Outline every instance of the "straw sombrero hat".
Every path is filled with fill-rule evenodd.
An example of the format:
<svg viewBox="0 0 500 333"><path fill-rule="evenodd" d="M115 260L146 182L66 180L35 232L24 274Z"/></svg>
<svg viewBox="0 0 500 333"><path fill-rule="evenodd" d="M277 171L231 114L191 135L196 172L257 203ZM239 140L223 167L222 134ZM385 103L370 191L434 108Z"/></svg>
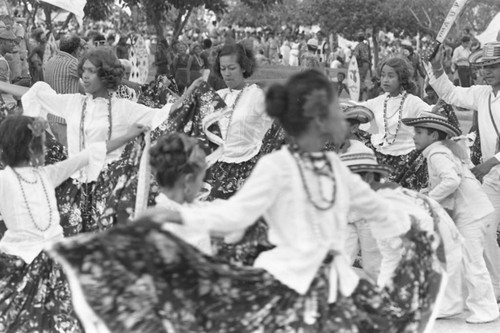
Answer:
<svg viewBox="0 0 500 333"><path fill-rule="evenodd" d="M373 120L374 116L373 112L368 108L364 106L359 105L352 101L346 101L340 103L341 110L343 114L345 119L354 119L362 123L367 123Z"/></svg>
<svg viewBox="0 0 500 333"><path fill-rule="evenodd" d="M500 41L495 42L486 43L482 50L474 51L469 57L469 64L476 66L486 66L495 64L500 63Z"/></svg>
<svg viewBox="0 0 500 333"><path fill-rule="evenodd" d="M405 118L401 120L405 125L410 126L428 128L435 129L443 132L447 134L452 137L458 136L462 134L460 129L450 123L446 117L438 113L430 112L423 112L420 117L416 118Z"/></svg>
<svg viewBox="0 0 500 333"><path fill-rule="evenodd" d="M378 173L385 177L386 177L393 172L393 168L387 165L382 165L378 164L375 154L372 150L367 147L360 147L360 148L353 150L347 152L340 155L341 160L351 171L355 173L364 172L373 172Z"/></svg>

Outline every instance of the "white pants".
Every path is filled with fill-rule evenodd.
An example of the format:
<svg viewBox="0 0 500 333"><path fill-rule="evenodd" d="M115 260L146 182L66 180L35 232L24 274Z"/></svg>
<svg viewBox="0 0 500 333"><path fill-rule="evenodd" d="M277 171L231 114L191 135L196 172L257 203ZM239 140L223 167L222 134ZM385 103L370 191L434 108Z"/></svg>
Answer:
<svg viewBox="0 0 500 333"><path fill-rule="evenodd" d="M490 321L496 319L499 315L498 307L490 277L483 255L485 246L485 231L487 230L484 218L473 222L457 221L457 226L464 239L463 250L462 270L466 285L467 295L465 303L471 314L467 319L474 321ZM441 308L441 314L453 314L460 313L462 309L462 281L458 270L450 277L445 300L442 304L448 308Z"/></svg>
<svg viewBox="0 0 500 333"><path fill-rule="evenodd" d="M486 226L484 245L484 258L486 262L487 269L488 269L496 298L500 298L500 249L497 242L497 231L500 221L500 179L495 179L497 172L491 172L486 176L484 176L482 188L487 195L494 207L495 211L484 219Z"/></svg>
<svg viewBox="0 0 500 333"><path fill-rule="evenodd" d="M380 272L380 266L382 258L376 241L372 233L368 222L362 220L354 223L348 223L347 230L347 235L345 253L351 264L354 262L360 249L361 251L362 265L365 272L369 277L376 281Z"/></svg>

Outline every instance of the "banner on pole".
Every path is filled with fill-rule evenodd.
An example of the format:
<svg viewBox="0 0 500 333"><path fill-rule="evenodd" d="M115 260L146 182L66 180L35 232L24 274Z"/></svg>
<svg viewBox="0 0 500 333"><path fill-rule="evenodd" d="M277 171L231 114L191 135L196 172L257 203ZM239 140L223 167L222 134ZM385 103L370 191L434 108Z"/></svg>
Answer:
<svg viewBox="0 0 500 333"><path fill-rule="evenodd" d="M352 56L349 62L348 68L347 79L347 84L349 91L350 99L354 101L359 101L360 97L361 84L360 79L359 70L357 62L356 57Z"/></svg>
<svg viewBox="0 0 500 333"><path fill-rule="evenodd" d="M40 0L40 1L51 4L52 5L58 7L67 11L74 14L80 25L82 24L84 15L84 8L86 4L87 0Z"/></svg>

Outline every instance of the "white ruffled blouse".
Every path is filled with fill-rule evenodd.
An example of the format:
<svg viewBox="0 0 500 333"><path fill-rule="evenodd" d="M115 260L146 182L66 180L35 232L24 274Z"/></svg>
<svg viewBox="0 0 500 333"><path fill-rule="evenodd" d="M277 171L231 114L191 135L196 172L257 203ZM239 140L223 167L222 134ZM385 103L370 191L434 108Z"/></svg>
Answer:
<svg viewBox="0 0 500 333"><path fill-rule="evenodd" d="M330 249L339 253L333 260L330 275L330 302L335 302L338 290L344 295L350 295L358 283L358 277L344 256L347 220L347 214L350 209L354 209L372 223L374 236L381 239L398 236L406 232L408 223L393 224L391 205L375 193L359 176L352 173L342 163L335 153L327 153L332 165L336 184L335 203L329 210L318 210L309 201L296 160L286 147L278 151L264 156L258 162L251 175L240 190L228 200L220 200L216 203L201 207L182 207L180 213L185 224L193 227L204 225L213 234L224 235L247 228L262 215L269 225L269 241L276 246L274 249L261 253L253 266L265 269L284 284L304 295ZM317 183L310 169L305 169L304 173L308 186L313 186ZM321 185L326 194L332 197L332 181L324 179Z"/></svg>
<svg viewBox="0 0 500 333"><path fill-rule="evenodd" d="M31 263L46 245L52 242L63 238L63 230L60 224L60 220L55 193L55 188L81 168L96 160L102 160L106 153L106 144L98 143L62 162L36 169L40 177L36 176L33 167L16 168L16 172L27 181L32 182L36 180L35 184L27 183L21 180L22 190L16 174L9 166L0 172L0 214L4 220L7 230L0 242L0 251L21 257L27 264ZM50 209L52 213L52 222L49 226L50 216ZM34 223L30 216L30 211L33 217ZM38 229L46 229L44 232ZM24 200L23 189L26 199Z"/></svg>
<svg viewBox="0 0 500 333"><path fill-rule="evenodd" d="M224 142L222 155L219 159L219 161L230 163L241 163L249 160L258 154L261 148L263 139L266 133L272 125L273 121L267 114L265 110L265 96L263 91L255 83L241 90L226 89L218 90L217 93L222 97L229 108L234 108L233 114L219 120L219 124ZM232 123L228 124L229 120Z"/></svg>
<svg viewBox="0 0 500 333"><path fill-rule="evenodd" d="M211 239L208 230L201 225L195 227L191 226L176 224L167 222L163 224L162 228L170 232L199 249L201 251L208 255L212 255ZM156 207L159 207L174 211L179 211L184 206L170 199L164 194L160 193L156 199Z"/></svg>
<svg viewBox="0 0 500 333"><path fill-rule="evenodd" d="M374 119L371 123L361 126L362 129L366 130L372 134L371 141L377 151L383 154L397 156L408 154L415 149L413 138L414 132L413 127L407 126L402 123L398 111L402 101L403 94L393 97L389 97L387 101L386 120L384 120L384 103L389 94L387 93L362 103L374 113ZM401 119L417 117L424 111L430 111L431 107L417 96L408 94L402 106ZM387 130L385 123L387 121Z"/></svg>
<svg viewBox="0 0 500 333"><path fill-rule="evenodd" d="M22 100L25 115L46 117L48 113L64 118L67 123L68 153L70 158L80 151L81 121L84 101L87 101L84 129L84 139L86 147L95 142L103 142L108 140L109 121L108 116L108 99L102 98L93 99L91 95L71 94L57 94L46 82L37 82L23 95ZM135 103L130 100L112 97L111 120L112 124L111 139L115 139L124 136L130 129L133 124L137 123L155 128L168 118L172 104L167 104L161 109L155 109ZM124 146L106 155L105 161L96 161L89 165L89 170L93 174L87 174L83 178L77 173L73 177L85 182L95 181L104 164L117 160L121 156Z"/></svg>

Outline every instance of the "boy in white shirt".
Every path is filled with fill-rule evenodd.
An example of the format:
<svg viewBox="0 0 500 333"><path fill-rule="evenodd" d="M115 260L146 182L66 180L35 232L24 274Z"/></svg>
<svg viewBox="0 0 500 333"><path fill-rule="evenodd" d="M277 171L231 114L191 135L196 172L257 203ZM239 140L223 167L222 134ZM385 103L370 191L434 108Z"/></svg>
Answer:
<svg viewBox="0 0 500 333"><path fill-rule="evenodd" d="M402 120L405 125L415 127L414 141L417 150L423 151L423 155L427 160L429 176L429 190L428 195L447 209L465 240L463 248L464 255L463 266L468 294L465 302L471 314L466 320L467 323L484 323L492 321L499 317L499 313L491 280L483 257L486 226L485 218L495 210L482 189L480 184L468 168L469 162L467 150L454 141L446 138L461 135L460 130L450 123L445 116L435 113L427 112L416 118L407 118ZM455 306L450 307L450 316L460 313L462 304L459 299L455 299ZM460 295L461 291L460 280L450 277L450 283L455 283L456 295Z"/></svg>

